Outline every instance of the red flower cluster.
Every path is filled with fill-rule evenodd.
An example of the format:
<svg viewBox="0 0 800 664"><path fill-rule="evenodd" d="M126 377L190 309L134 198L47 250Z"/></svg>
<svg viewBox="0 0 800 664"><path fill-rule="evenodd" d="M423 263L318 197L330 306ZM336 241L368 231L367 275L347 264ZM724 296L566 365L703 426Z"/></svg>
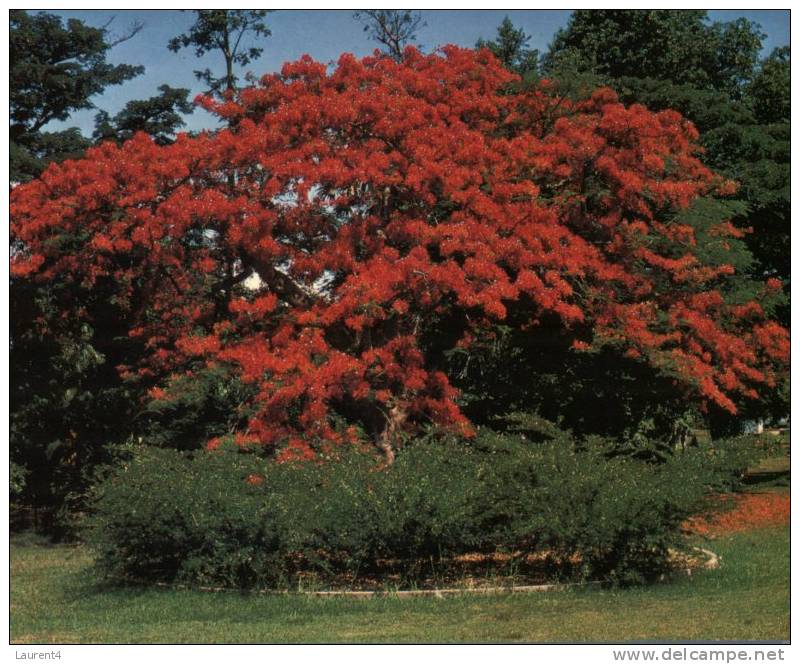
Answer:
<svg viewBox="0 0 800 664"><path fill-rule="evenodd" d="M14 278L70 281L89 289L112 281L116 300L130 315L130 336L145 340L150 353L138 371L158 379L168 394L170 377L199 363L225 363L259 388L246 439L307 455L313 441L343 442L356 434L332 425L332 412L374 411L389 429L394 411L401 429L429 420L468 433L469 424L455 403L456 391L419 345L421 330L431 318L466 320L452 344L464 347L507 316L511 303L530 302L530 323L554 315L574 338L576 353L608 343L669 373L702 397L734 411L733 394L755 395L758 385L771 385L788 355L788 332L766 319L756 302L727 306L714 288L734 270L728 264L705 265L696 253L695 229L675 216L698 198L732 190L697 160L696 130L675 112L623 106L610 90L600 90L582 103L553 98L546 86L509 94L510 75L488 52L446 47L441 54L425 56L409 49L403 64L384 58L342 56L334 72L306 57L221 104L205 98L201 103L231 123L229 128L159 147L142 133L120 147L110 143L91 149L84 160L51 166L41 178L12 192L12 234L20 249L11 260ZM715 236L736 236L736 229L721 221Z"/></svg>

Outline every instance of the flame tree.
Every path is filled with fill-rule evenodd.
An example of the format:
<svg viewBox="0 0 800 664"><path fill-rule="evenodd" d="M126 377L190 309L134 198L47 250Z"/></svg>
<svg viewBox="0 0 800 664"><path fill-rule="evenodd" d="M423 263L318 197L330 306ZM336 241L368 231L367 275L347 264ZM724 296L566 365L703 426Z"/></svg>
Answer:
<svg viewBox="0 0 800 664"><path fill-rule="evenodd" d="M521 89L489 52L447 47L434 55L407 49L402 60L344 55L332 71L307 57L220 101L205 97L201 102L228 122L228 128L159 146L142 133L120 146L108 142L89 151L84 159L51 166L39 179L12 191L13 280L51 288L47 312L30 318L42 335L57 327L90 325L108 363L151 404L170 404L209 371L232 378L243 388L227 433L239 444L262 446L282 458L309 457L339 444L370 440L391 460L403 436L430 422L469 435L481 414L480 399L467 407L456 386L469 370L454 370L453 354L467 360L508 329L521 340L548 330L563 358L610 355L669 385L678 399L735 412L740 399L755 399L774 386L788 359L788 333L769 317L768 302L781 289L778 280L744 283L736 270L742 254L741 232L727 222L724 198L736 189L698 160L697 131L677 113L624 105L606 88L579 102L555 98L544 80L535 89ZM213 447L224 438L197 441ZM527 381L537 383L535 362Z"/></svg>

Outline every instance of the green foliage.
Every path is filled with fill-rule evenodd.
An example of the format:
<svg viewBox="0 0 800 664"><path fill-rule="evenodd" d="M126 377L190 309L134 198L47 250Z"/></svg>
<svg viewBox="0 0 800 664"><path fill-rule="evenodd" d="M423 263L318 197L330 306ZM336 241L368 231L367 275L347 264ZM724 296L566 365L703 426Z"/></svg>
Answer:
<svg viewBox="0 0 800 664"><path fill-rule="evenodd" d="M706 43L712 54L712 62L707 64L707 69L710 87L727 93L735 100L741 99L747 86L752 79L765 34L761 32L761 25L741 17L733 21L725 23L715 22L711 24L705 36Z"/></svg>
<svg viewBox="0 0 800 664"><path fill-rule="evenodd" d="M189 114L193 112L193 104L188 100L189 90L185 88L173 88L165 84L158 87L161 94L145 100L135 100L128 102L122 110L112 118L107 112L101 111L95 117L95 130L92 137L97 141L110 140L121 142L128 140L137 132L142 131L153 137L154 141L160 145L166 145L173 142L175 132L186 124L180 113Z"/></svg>
<svg viewBox="0 0 800 664"><path fill-rule="evenodd" d="M20 496L25 488L27 475L30 473L25 467L11 461L9 469L10 493L12 501Z"/></svg>
<svg viewBox="0 0 800 664"><path fill-rule="evenodd" d="M174 383L170 400L147 400L148 407L142 407L150 382L133 372L124 379L117 368L124 363L135 363L142 347L118 328L132 312L117 307L101 291L92 299L77 288L61 284L45 287L18 280L11 284L11 326L10 455L13 462L26 469L28 476L17 497L21 504L35 506L53 515L53 522L42 524L60 535L68 534L76 514L81 512L98 465L109 463L114 454L112 445L132 437L144 436L154 445L187 449L245 424L249 411L242 408L250 388L218 368L198 368L193 376ZM75 298L94 310L94 326L70 317L56 314Z"/></svg>
<svg viewBox="0 0 800 664"><path fill-rule="evenodd" d="M611 84L618 92L622 101L627 104L640 103L652 110L657 111L670 108L678 111L691 120L701 135L701 141L708 131L728 125L750 124L754 123L755 117L745 104L732 104L728 95L720 91L700 88L686 83L677 83L656 77L659 72L640 72L640 76L626 76L615 79L606 79L606 84Z"/></svg>
<svg viewBox="0 0 800 664"><path fill-rule="evenodd" d="M249 33L258 37L267 38L271 33L264 19L271 10L217 10L194 10L197 18L188 31L170 40L168 46L170 50L176 52L183 48L192 47L197 57L201 57L209 52L220 51L224 57L226 65L226 72L224 76L216 77L209 68L194 71L196 78L207 85L210 92L220 93L224 90L233 90L236 86L237 78L234 72L234 65L245 66L262 55L263 48L242 43L242 39Z"/></svg>
<svg viewBox="0 0 800 664"><path fill-rule="evenodd" d="M132 419L139 395L136 386L122 381L116 367L126 358L134 359L138 347L116 327L125 315L97 292L96 299L83 297L84 306L97 307L96 325L90 325L72 315L59 315L61 311L75 312L68 304L82 293L64 283L41 286L15 279L10 286L10 415L9 444L11 460L29 472L23 491L19 495L20 502L56 514L63 508L70 495L84 494L91 480L94 466L110 461L107 444L126 439L133 428ZM63 524L53 523L58 531Z"/></svg>
<svg viewBox="0 0 800 664"><path fill-rule="evenodd" d="M23 182L39 175L49 163L54 162L59 163L67 159L75 159L81 157L86 149L92 145L90 141L83 136L78 128L71 128L63 131L53 132L40 131L29 133L21 133L16 139L12 139L9 146L10 174L11 182Z"/></svg>
<svg viewBox="0 0 800 664"><path fill-rule="evenodd" d="M557 34L543 60L543 72L559 81L556 89L590 89L575 82L587 77L615 88L625 104L640 103L653 110L675 109L696 125L705 151L704 162L739 184L738 200L745 206L733 214L732 221L741 229L751 229L744 241L755 259L748 270L754 277L774 276L783 280L785 293L789 295L790 169L789 111L790 105L790 48L780 47L761 63L757 62L763 36L759 26L743 18L729 23L708 23L705 10L575 10L568 25ZM779 322L789 327L788 304L778 309Z"/></svg>
<svg viewBox="0 0 800 664"><path fill-rule="evenodd" d="M527 48L531 37L520 28L515 28L510 19L506 16L497 29L497 34L494 40L487 41L483 39L479 39L476 44L476 48L488 48L506 68L522 76L529 75L536 75L538 71L539 51Z"/></svg>
<svg viewBox="0 0 800 664"><path fill-rule="evenodd" d="M243 481L256 468L251 457L233 457L206 454L195 463L174 451L151 448L141 450L122 463L117 472L107 483L93 539L106 564L115 564L117 571L136 578L204 581L213 566L214 579L233 585L250 585L253 581L247 575L252 567L269 568L268 562L260 556L268 556L272 524L263 519L263 502L255 490Z"/></svg>
<svg viewBox="0 0 800 664"><path fill-rule="evenodd" d="M559 569L590 579L604 579L624 584L652 579L669 568L669 551L681 547L680 524L698 506L709 489L719 486L762 451L722 443L713 447L694 448L668 455L663 463L654 463L615 453L617 442L596 440L590 445L576 446L561 436L548 442L533 445L518 437L484 433L475 444L490 462L486 466L480 495L486 502L481 506L482 530L492 532L491 541L522 549L550 552Z"/></svg>
<svg viewBox="0 0 800 664"><path fill-rule="evenodd" d="M204 442L246 428L246 420L251 411L244 405L252 402L254 386L242 382L221 366L199 368L190 376L179 377L171 384L168 397L150 400L140 416L142 423L140 429L150 444L179 449L193 449Z"/></svg>
<svg viewBox="0 0 800 664"><path fill-rule="evenodd" d="M494 419L515 411L534 412L568 430L580 440L593 435L614 438L626 446L644 421L651 421L655 427L648 432L648 439L669 439L674 418L693 408L670 377L620 353L618 349L609 345L595 352L576 351L569 336L545 319L541 325L527 329L521 324L529 314L524 307L509 307L506 325L498 326L469 350L457 349L447 355L447 372L461 392L460 405L471 421L480 425L499 426Z"/></svg>
<svg viewBox="0 0 800 664"><path fill-rule="evenodd" d="M278 464L227 447L190 454L143 446L116 468L99 488L88 535L106 572L119 580L129 579L243 587L294 587L307 582L357 584L362 578L384 578L390 568L398 584L413 584L429 576L432 568L445 574L454 556L465 553L507 551L518 561L530 552L543 555L554 575L628 583L650 579L667 569L670 549L681 545L680 525L712 487L718 487L759 450L738 445L706 446L671 455L659 465L626 456L609 456L609 445L577 446L568 436L535 418L544 442L533 442L524 435L483 432L472 443L431 435L404 449L392 466L380 468L372 456L354 451L324 462Z"/></svg>
<svg viewBox="0 0 800 664"><path fill-rule="evenodd" d="M733 22L708 24L706 10L578 10L573 13L567 26L556 34L543 63L546 73L555 72L561 59L572 53L585 63L586 68L609 78L656 76L680 84L689 84L697 88L719 90L735 96L740 95L744 85L751 79L761 46L762 34L758 25L742 18Z"/></svg>
<svg viewBox="0 0 800 664"><path fill-rule="evenodd" d="M76 19L71 19L64 25L58 16L41 12L32 15L23 10L11 10L10 15L10 99L11 181L25 181L39 174L48 161L65 159L87 147L75 129L62 132L41 132L51 120L65 120L75 110L93 108L91 98L100 93L109 85L118 85L144 72L142 67L124 64L112 66L106 59L111 46L135 35L142 26L133 26L127 35L113 40L106 28L93 28Z"/></svg>
<svg viewBox="0 0 800 664"><path fill-rule="evenodd" d="M763 124L786 123L790 122L791 76L790 47L784 46L776 49L762 63L746 92L748 104L753 110L759 123Z"/></svg>
<svg viewBox="0 0 800 664"><path fill-rule="evenodd" d="M709 487L715 492L725 492L740 491L745 488L747 471L762 462L769 460L780 460L785 453L784 443L780 438L769 435L745 434L738 434L720 441L708 450L714 470L708 477Z"/></svg>

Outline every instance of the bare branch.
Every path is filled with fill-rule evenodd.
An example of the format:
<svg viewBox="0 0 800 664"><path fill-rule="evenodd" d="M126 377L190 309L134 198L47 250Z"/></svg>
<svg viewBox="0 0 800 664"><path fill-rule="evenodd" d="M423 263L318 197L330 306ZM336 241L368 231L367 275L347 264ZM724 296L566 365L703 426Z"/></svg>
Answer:
<svg viewBox="0 0 800 664"><path fill-rule="evenodd" d="M113 39L109 44L109 48L112 48L119 44L129 40L135 36L144 28L145 24L139 20L130 25L126 33ZM113 22L114 17L111 18ZM111 22L110 20L107 26Z"/></svg>
<svg viewBox="0 0 800 664"><path fill-rule="evenodd" d="M354 12L353 17L364 25L364 30L371 38L384 46L388 55L398 62L402 61L403 51L410 42L416 41L416 35L419 30L426 25L419 11L407 10L358 10Z"/></svg>

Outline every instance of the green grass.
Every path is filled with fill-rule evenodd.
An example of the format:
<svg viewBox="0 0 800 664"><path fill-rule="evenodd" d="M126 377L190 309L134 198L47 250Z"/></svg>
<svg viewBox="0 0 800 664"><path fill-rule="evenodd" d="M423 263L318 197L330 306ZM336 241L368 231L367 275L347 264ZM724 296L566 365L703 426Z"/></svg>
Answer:
<svg viewBox="0 0 800 664"><path fill-rule="evenodd" d="M722 555L723 568L653 586L623 590L579 589L523 595L399 599L390 597L367 599L288 597L150 589L104 588L93 576L90 554L82 547L46 545L27 536L11 539L11 638L14 643L245 643L372 642L616 642L651 640L787 640L789 636L789 531L786 527L749 532L705 544Z"/></svg>
<svg viewBox="0 0 800 664"><path fill-rule="evenodd" d="M769 488L789 489L790 481L791 460L790 455L790 438L788 434L784 433L776 436L769 435L753 436L754 443L760 440L770 451L767 456L746 470L744 484L749 486L753 490L759 491Z"/></svg>

